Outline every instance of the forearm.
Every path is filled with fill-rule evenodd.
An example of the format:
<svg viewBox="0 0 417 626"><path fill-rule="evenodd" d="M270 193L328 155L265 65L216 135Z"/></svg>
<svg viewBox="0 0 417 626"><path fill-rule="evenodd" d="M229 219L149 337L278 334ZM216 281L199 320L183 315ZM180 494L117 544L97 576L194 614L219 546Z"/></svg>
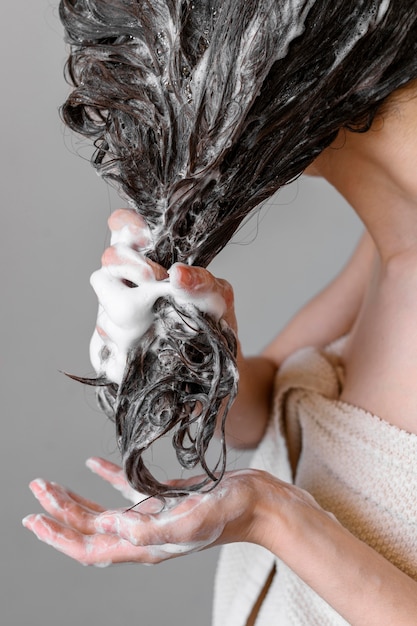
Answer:
<svg viewBox="0 0 417 626"><path fill-rule="evenodd" d="M411 626L416 623L417 609L417 583L370 547L355 537L329 514L319 507L311 496L293 486L284 484L270 476L262 474L261 503L258 508L257 523L254 527L255 543L259 543L273 552L282 560L305 582L353 626Z"/></svg>
<svg viewBox="0 0 417 626"><path fill-rule="evenodd" d="M256 446L263 434L270 414L273 397L273 384L276 370L285 358L298 349L307 346L323 346L350 330L359 312L370 275L375 252L375 247L369 235L365 232L351 259L344 269L324 290L305 305L278 335L259 357L243 358L239 347L238 362L240 377L238 396L228 416L226 432L228 443L234 447L243 448Z"/></svg>
<svg viewBox="0 0 417 626"><path fill-rule="evenodd" d="M368 233L365 232L349 262L336 278L318 294L299 310L267 348L263 351L263 355L272 360L278 365L288 356L300 348L307 346L322 347L346 333L350 331L359 313L370 277L375 253L375 247Z"/></svg>
<svg viewBox="0 0 417 626"><path fill-rule="evenodd" d="M273 388L276 370L276 365L267 358L263 356L244 358L239 350L238 356L239 378L239 389L238 394L226 420L226 438L229 445L235 448L253 448L258 444L263 435L271 413L271 405L273 398Z"/></svg>

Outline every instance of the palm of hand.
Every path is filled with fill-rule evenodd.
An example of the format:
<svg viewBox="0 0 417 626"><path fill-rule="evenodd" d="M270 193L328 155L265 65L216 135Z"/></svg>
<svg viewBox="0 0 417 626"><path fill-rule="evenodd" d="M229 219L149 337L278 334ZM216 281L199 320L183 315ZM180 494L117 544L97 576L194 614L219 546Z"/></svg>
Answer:
<svg viewBox="0 0 417 626"><path fill-rule="evenodd" d="M88 500L61 486L38 479L31 483L32 491L50 517L43 514L31 515L23 520L25 527L34 532L39 539L85 565L105 566L114 563L126 562L155 563L224 543L243 540L250 525L253 509L253 498L256 490L253 478L257 472L244 471L227 473L220 486L211 492L203 494L195 494L179 499L168 500L164 506L155 497L138 503L144 498L130 487L124 477L120 467L102 459L92 459L87 463L90 469L112 485L137 506L137 510L118 509L113 511L107 511L97 503ZM182 485L187 481L174 481Z"/></svg>

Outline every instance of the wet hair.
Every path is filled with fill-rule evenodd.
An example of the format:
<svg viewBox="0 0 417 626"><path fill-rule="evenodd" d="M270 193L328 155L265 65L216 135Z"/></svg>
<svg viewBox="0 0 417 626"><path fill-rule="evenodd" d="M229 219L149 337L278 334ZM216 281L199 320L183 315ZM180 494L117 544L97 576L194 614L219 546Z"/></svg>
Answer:
<svg viewBox="0 0 417 626"><path fill-rule="evenodd" d="M167 268L177 261L205 267L228 242L247 214L281 187L294 179L328 146L342 128L363 133L370 128L376 112L390 94L417 77L417 4L416 0L150 0L60 0L60 14L71 50L66 73L74 88L62 109L63 118L70 128L94 141L96 149L92 162L100 174L117 189L145 219L152 233L152 245L144 251L149 258ZM172 431L173 444L182 467L190 468L200 464L208 476L190 489L211 490L226 468L224 443L218 461L209 469L205 457L219 411L224 439L224 419L237 390L236 339L228 326L196 310L191 314L169 298L156 301L154 323L131 349L120 386L100 376L92 382L98 386L100 406L115 420L126 476L134 488L152 495L180 495L171 485L159 482L145 465L142 452L163 435Z"/></svg>

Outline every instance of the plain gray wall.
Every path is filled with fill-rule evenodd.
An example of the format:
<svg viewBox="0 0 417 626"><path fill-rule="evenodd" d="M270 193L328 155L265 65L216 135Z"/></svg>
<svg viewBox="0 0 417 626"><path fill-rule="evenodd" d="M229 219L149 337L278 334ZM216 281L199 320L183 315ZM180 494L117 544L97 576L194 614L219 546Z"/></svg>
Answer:
<svg viewBox="0 0 417 626"><path fill-rule="evenodd" d="M91 150L63 129L57 112L68 91L61 74L66 56L55 1L8 2L2 11L1 66L1 190L2 194L1 263L1 384L2 388L1 487L1 623L7 626L71 626L75 624L160 626L171 624L209 626L211 593L217 550L211 550L154 567L126 565L101 570L83 567L41 543L20 525L22 516L40 510L26 486L37 475L60 482L109 506L123 506L123 500L84 467L86 457L100 454L117 461L112 424L96 409L92 392L62 376L60 370L89 375L88 344L96 316L96 301L89 284L89 276L96 267L107 241L106 218L120 203L87 163ZM292 313L339 270L362 230L358 220L337 194L320 180L301 179L281 192L240 232L212 266L214 272L229 279L235 288L241 339L248 353L258 351L281 327ZM246 463L248 457L233 453L230 463Z"/></svg>

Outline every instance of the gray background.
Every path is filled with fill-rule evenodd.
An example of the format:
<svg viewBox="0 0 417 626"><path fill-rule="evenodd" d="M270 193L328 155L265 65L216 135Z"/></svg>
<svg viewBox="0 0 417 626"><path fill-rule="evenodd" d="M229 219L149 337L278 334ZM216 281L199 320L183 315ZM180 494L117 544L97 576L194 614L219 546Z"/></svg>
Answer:
<svg viewBox="0 0 417 626"><path fill-rule="evenodd" d="M112 425L96 409L92 392L60 375L60 370L89 375L88 344L96 314L96 302L88 281L107 242L106 217L121 204L87 164L91 150L63 129L57 111L68 91L61 74L66 55L55 2L38 0L30 2L11 2L3 7L1 49L1 192L2 196L1 261L1 370L2 426L1 449L0 622L6 626L71 626L75 624L160 626L170 624L209 626L213 575L217 553L215 549L153 567L127 565L101 570L81 566L41 543L21 526L21 517L40 508L26 486L37 475L62 483L110 507L123 505L122 499L83 466L89 455L103 455L117 461ZM278 331L293 312L336 273L351 250L362 229L356 217L335 192L319 180L303 178L281 191L237 236L211 267L215 273L230 280L235 288L241 340L248 353L258 350ZM247 457L233 453L229 466L247 463Z"/></svg>

